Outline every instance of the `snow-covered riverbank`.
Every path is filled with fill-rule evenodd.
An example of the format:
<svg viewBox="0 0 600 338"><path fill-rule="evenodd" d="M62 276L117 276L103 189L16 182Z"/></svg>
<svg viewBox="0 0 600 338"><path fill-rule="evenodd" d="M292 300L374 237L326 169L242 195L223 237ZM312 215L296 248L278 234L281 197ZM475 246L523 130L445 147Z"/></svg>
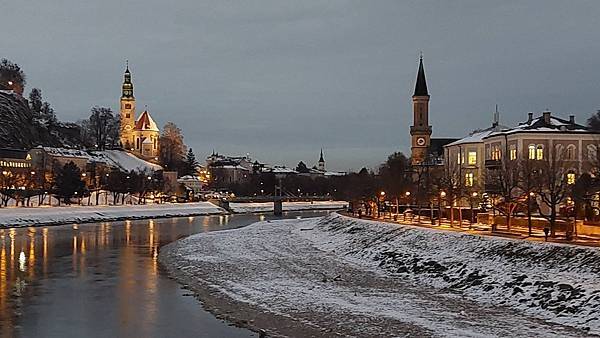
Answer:
<svg viewBox="0 0 600 338"><path fill-rule="evenodd" d="M487 336L542 336L546 337L579 336L600 332L598 316L595 312L600 308L600 286L597 282L600 253L598 249L519 241L492 237L485 237L363 220L333 214L323 218L262 222L237 230L198 234L168 245L161 250L160 260L176 279L187 285L203 299L208 309L220 316L252 328L263 328L274 334L293 336Z"/></svg>
<svg viewBox="0 0 600 338"><path fill-rule="evenodd" d="M348 207L348 202L344 201L313 201L311 202L283 202L282 205L283 211L293 211L316 210L330 210L343 209ZM274 210L274 202L256 202L248 203L232 202L228 204L232 211L236 213L247 213L270 212Z"/></svg>
<svg viewBox="0 0 600 338"><path fill-rule="evenodd" d="M80 206L46 207L25 208L21 207L5 208L0 208L0 227L14 227L40 225L47 225L105 221L112 221L124 219L136 219L162 217L192 216L218 214L227 213L224 209L220 208L209 202L198 202L196 203L174 203L139 205L107 206Z"/></svg>

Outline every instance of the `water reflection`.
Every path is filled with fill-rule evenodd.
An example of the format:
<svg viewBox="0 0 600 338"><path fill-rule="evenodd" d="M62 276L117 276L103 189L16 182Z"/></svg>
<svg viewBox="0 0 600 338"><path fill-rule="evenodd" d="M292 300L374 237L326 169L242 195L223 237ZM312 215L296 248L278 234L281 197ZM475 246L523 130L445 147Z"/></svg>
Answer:
<svg viewBox="0 0 600 338"><path fill-rule="evenodd" d="M224 215L218 216L131 221L36 228L0 229L0 337L25 336L63 337L70 336L208 336L249 337L249 332L227 326L201 310L197 301L192 298L182 296L183 292L178 285L159 272L158 255L161 246L193 233L240 227L256 221L273 218L267 215ZM325 212L289 213L283 217L318 216Z"/></svg>

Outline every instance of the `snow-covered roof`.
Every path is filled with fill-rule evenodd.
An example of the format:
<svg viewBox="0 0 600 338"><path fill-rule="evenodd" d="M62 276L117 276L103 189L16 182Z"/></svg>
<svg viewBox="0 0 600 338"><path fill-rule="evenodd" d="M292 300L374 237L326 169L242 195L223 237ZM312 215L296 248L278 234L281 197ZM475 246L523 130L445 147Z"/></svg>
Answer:
<svg viewBox="0 0 600 338"><path fill-rule="evenodd" d="M137 120L135 124L135 129L138 130L142 130L159 131L158 127L157 125L148 112L149 111L144 111Z"/></svg>
<svg viewBox="0 0 600 338"><path fill-rule="evenodd" d="M275 166L271 167L267 167L263 168L262 172L267 172L279 174L297 174L297 171L293 169L283 166Z"/></svg>
<svg viewBox="0 0 600 338"><path fill-rule="evenodd" d="M494 125L490 127L485 129L479 129L472 132L467 136L444 146L446 147L457 146L457 145L477 143L482 143L484 138L493 133L501 130L507 127L498 125Z"/></svg>
<svg viewBox="0 0 600 338"><path fill-rule="evenodd" d="M112 161L115 165L119 167L125 171L156 171L164 169L160 165L154 164L139 158L127 152L120 150L107 150L105 151L101 151L95 152L101 154Z"/></svg>
<svg viewBox="0 0 600 338"><path fill-rule="evenodd" d="M345 176L348 174L345 172L336 172L326 171L324 174L324 176Z"/></svg>
<svg viewBox="0 0 600 338"><path fill-rule="evenodd" d="M153 142L150 138L146 137L142 142L142 144L153 144Z"/></svg>
<svg viewBox="0 0 600 338"><path fill-rule="evenodd" d="M513 128L509 128L494 132L484 137L485 138L491 137L496 135L500 135L520 133L524 132L529 133L546 133L550 132L557 133L555 132L564 133L591 133L595 134L598 133L585 126L575 123L573 116L571 120L567 120L553 116L552 116L550 112L545 112L537 118L533 118L533 113L529 113L530 117L527 121L519 123L519 125Z"/></svg>

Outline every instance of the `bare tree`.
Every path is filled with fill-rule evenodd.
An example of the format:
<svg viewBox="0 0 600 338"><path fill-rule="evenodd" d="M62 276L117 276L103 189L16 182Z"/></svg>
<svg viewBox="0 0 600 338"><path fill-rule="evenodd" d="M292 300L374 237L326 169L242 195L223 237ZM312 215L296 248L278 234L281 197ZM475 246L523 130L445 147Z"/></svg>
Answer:
<svg viewBox="0 0 600 338"><path fill-rule="evenodd" d="M486 168L486 190L496 199L492 204L492 208L506 217L506 226L510 231L512 217L519 203L522 192L519 187L519 165L517 160L498 160L498 165L495 167Z"/></svg>
<svg viewBox="0 0 600 338"><path fill-rule="evenodd" d="M537 180L538 184L537 191L541 204L547 207L547 211L543 210L544 208L540 207L539 210L540 215L547 219L549 223L551 236L554 237L556 230L556 223L558 216L558 209L562 202L564 202L569 195L570 189L567 175L569 171L564 159L564 152L553 149L549 149L547 157L538 161L539 174Z"/></svg>

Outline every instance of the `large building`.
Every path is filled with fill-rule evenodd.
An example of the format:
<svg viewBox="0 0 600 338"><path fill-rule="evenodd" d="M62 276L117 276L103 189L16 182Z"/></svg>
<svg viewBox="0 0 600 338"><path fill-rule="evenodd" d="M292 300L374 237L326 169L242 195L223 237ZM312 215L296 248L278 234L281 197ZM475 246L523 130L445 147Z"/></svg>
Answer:
<svg viewBox="0 0 600 338"><path fill-rule="evenodd" d="M131 73L127 65L122 86L122 95L120 99L120 119L121 123L120 136L120 142L123 148L142 158L149 160L157 160L159 149L159 130L157 125L150 115L148 111L144 110L136 120L136 101L134 95L134 88L131 79Z"/></svg>
<svg viewBox="0 0 600 338"><path fill-rule="evenodd" d="M443 146L457 140L452 138L431 138L432 132L432 127L429 123L429 106L430 96L428 91L422 57L419 59L419 65L414 93L412 97L413 106L413 124L410 128L411 140L411 163L413 166L420 165L443 165L443 157L444 155Z"/></svg>

